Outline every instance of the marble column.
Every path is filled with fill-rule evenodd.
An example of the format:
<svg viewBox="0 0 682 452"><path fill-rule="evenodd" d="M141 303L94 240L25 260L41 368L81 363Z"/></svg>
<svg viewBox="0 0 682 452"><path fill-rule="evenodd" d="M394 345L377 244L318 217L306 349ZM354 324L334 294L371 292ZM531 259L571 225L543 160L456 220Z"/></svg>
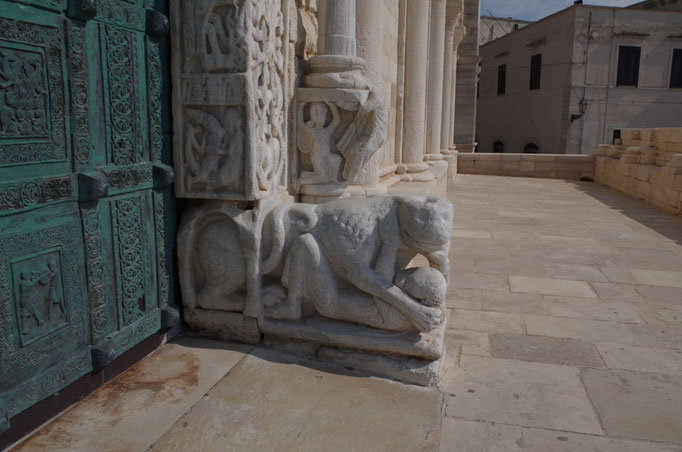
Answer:
<svg viewBox="0 0 682 452"><path fill-rule="evenodd" d="M452 137L454 118L453 114L455 94L456 80L454 75L456 72L457 50L459 43L463 37L465 29L454 19L447 22L446 29L443 86L442 117L440 143L441 152L446 153L454 144Z"/></svg>
<svg viewBox="0 0 682 452"><path fill-rule="evenodd" d="M450 99L450 113L449 122L448 145L448 149L452 150L456 149L455 142L455 133L456 111L457 87L458 52L455 50L453 53L451 86Z"/></svg>
<svg viewBox="0 0 682 452"><path fill-rule="evenodd" d="M355 0L321 0L318 6L318 54L323 55L341 55L356 56L355 26L356 15L355 6Z"/></svg>
<svg viewBox="0 0 682 452"><path fill-rule="evenodd" d="M385 64L383 43L384 39L384 30L383 26L385 7L383 1L371 0L356 0L356 49L357 57L362 58L365 62L363 74L369 83L385 101L391 97L390 84L385 82L384 77ZM384 154L389 146L385 144L375 153L369 163L372 168L376 167L378 171L385 159ZM393 155L388 157L392 163L396 163ZM390 171L395 172L395 166ZM379 172L375 176L379 178Z"/></svg>
<svg viewBox="0 0 682 452"><path fill-rule="evenodd" d="M440 142L443 106L443 95L444 59L446 16L446 0L431 0L430 35L428 69L428 91L426 147L426 160L437 160L442 158Z"/></svg>
<svg viewBox="0 0 682 452"><path fill-rule="evenodd" d="M405 47L404 111L403 124L402 163L406 165L408 173L417 173L425 171L429 166L424 162L425 136L425 119L428 55L429 16L430 0L408 0L406 16L407 17Z"/></svg>

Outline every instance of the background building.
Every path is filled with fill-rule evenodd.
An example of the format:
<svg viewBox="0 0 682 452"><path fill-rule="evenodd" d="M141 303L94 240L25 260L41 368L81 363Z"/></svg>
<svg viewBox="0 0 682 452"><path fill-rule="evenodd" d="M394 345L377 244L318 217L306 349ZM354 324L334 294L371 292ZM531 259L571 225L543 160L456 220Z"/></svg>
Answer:
<svg viewBox="0 0 682 452"><path fill-rule="evenodd" d="M627 8L617 8L575 5L481 47L482 68L477 122L478 152L523 152L589 154L601 143L611 142L623 128L674 127L682 123L682 12L669 10L675 6L673 1L664 3L660 10L646 2Z"/></svg>
<svg viewBox="0 0 682 452"><path fill-rule="evenodd" d="M529 21L514 19L510 17L506 18L482 15L480 19L479 40L479 45L483 45L491 41L502 37L528 25L534 22Z"/></svg>

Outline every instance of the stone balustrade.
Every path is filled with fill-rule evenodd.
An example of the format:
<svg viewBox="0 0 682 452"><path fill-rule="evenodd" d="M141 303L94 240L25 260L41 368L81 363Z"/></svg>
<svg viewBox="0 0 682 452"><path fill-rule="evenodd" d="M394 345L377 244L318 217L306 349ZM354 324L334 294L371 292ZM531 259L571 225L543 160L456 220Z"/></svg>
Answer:
<svg viewBox="0 0 682 452"><path fill-rule="evenodd" d="M665 129L627 129L622 131L621 139L614 145L601 145L594 153L596 161L595 181L618 190L669 212L682 213L682 128L667 128Z"/></svg>
<svg viewBox="0 0 682 452"><path fill-rule="evenodd" d="M590 180L594 178L595 161L593 156L585 155L530 154L498 153L459 153L458 158L458 172L465 174L492 175L576 180L586 179Z"/></svg>

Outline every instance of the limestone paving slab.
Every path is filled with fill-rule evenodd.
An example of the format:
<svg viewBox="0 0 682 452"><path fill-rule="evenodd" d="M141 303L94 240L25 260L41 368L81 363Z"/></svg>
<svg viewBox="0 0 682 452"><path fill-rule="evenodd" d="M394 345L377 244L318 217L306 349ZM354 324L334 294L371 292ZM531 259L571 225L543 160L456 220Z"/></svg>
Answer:
<svg viewBox="0 0 682 452"><path fill-rule="evenodd" d="M473 310L481 310L481 305L483 297L480 290L470 289L449 289L447 295L446 302L447 308L457 308Z"/></svg>
<svg viewBox="0 0 682 452"><path fill-rule="evenodd" d="M582 380L598 413L606 434L615 437L634 439L660 441L682 444L682 376L673 376L661 374L614 370L582 369Z"/></svg>
<svg viewBox="0 0 682 452"><path fill-rule="evenodd" d="M252 347L197 338L180 338L173 343L164 345L147 357L107 383L13 449L17 451L62 450L89 452L93 451L108 452L146 450L155 442L218 381L245 357Z"/></svg>
<svg viewBox="0 0 682 452"><path fill-rule="evenodd" d="M603 300L599 301L576 298L545 296L544 308L548 315L555 317L561 317L598 320L625 323L644 323L637 310L632 305L620 302Z"/></svg>
<svg viewBox="0 0 682 452"><path fill-rule="evenodd" d="M443 421L440 447L439 451L473 451L500 452L520 452L524 450L523 446L522 429L516 426L470 421L445 417Z"/></svg>
<svg viewBox="0 0 682 452"><path fill-rule="evenodd" d="M635 340L633 332L624 324L593 320L581 319L561 318L546 316L524 315L524 322L526 327L527 333L531 335L544 336L559 338L569 338L594 342L610 342L632 344Z"/></svg>
<svg viewBox="0 0 682 452"><path fill-rule="evenodd" d="M682 351L657 348L632 346L621 344L603 343L599 343L595 345L608 368L620 369L676 375L682 375Z"/></svg>
<svg viewBox="0 0 682 452"><path fill-rule="evenodd" d="M485 332L462 330L448 330L445 337L446 345L446 352L451 344L461 347L461 353L464 354L480 356L490 356L490 346L489 335Z"/></svg>
<svg viewBox="0 0 682 452"><path fill-rule="evenodd" d="M577 369L566 366L462 355L459 369L442 382L442 390L450 395L447 403L446 416L478 421L484 421L585 433L602 434L601 428L579 378Z"/></svg>
<svg viewBox="0 0 682 452"><path fill-rule="evenodd" d="M595 294L591 289L589 285L581 281L566 280L547 278L543 278L519 276L509 276L510 287L512 292L530 293L537 294L584 298L596 298Z"/></svg>
<svg viewBox="0 0 682 452"><path fill-rule="evenodd" d="M605 276L601 273L597 267L584 265L565 264L549 263L547 267L553 278L583 281L608 282Z"/></svg>
<svg viewBox="0 0 682 452"><path fill-rule="evenodd" d="M524 428L522 432L524 451L529 452L614 452L680 452L681 448L673 444L665 444L647 441L624 440L595 435L591 435L540 429Z"/></svg>
<svg viewBox="0 0 682 452"><path fill-rule="evenodd" d="M507 291L509 288L507 275L470 272L459 271L455 271L451 277L450 284L453 288L462 289L475 289L496 290Z"/></svg>
<svg viewBox="0 0 682 452"><path fill-rule="evenodd" d="M601 299L619 301L638 302L643 301L635 286L628 284L592 282L591 285Z"/></svg>
<svg viewBox="0 0 682 452"><path fill-rule="evenodd" d="M544 296L537 294L531 294L511 292L493 291L482 291L483 301L482 306L485 311L495 311L513 313L519 313L541 315L547 315L546 304Z"/></svg>
<svg viewBox="0 0 682 452"><path fill-rule="evenodd" d="M441 396L438 391L375 378L367 378L331 372L302 365L302 361L277 353L258 349L211 389L208 394L152 447L151 451L221 451L354 450L394 451L399 450L430 451L436 448L440 432L440 406Z"/></svg>
<svg viewBox="0 0 682 452"><path fill-rule="evenodd" d="M499 358L513 359L517 360L585 367L604 367L602 361L593 344L587 342L571 339L558 339L541 336L536 336L505 334L492 334L490 340L491 356Z"/></svg>
<svg viewBox="0 0 682 452"><path fill-rule="evenodd" d="M514 314L496 312L476 311L457 309L451 309L449 312L449 328L459 331L464 330L468 330L490 332L517 333L524 333L525 331L522 316Z"/></svg>

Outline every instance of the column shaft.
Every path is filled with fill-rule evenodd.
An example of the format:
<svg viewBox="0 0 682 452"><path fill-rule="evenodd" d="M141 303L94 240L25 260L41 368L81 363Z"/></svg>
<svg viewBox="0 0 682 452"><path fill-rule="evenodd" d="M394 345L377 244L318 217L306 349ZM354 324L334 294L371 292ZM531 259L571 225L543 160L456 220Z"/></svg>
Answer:
<svg viewBox="0 0 682 452"><path fill-rule="evenodd" d="M452 84L453 52L454 30L446 30L445 47L444 64L443 87L443 92L442 113L441 126L440 147L441 151L447 151L450 144L450 136L451 108Z"/></svg>
<svg viewBox="0 0 682 452"><path fill-rule="evenodd" d="M407 0L407 15L405 50L405 57L404 104L402 162L406 164L409 172L417 172L425 170L428 166L423 162L425 129L426 87L427 87L426 72L428 61L428 40L429 12L430 0Z"/></svg>
<svg viewBox="0 0 682 452"><path fill-rule="evenodd" d="M426 151L430 159L441 156L440 151L442 115L443 111L443 94L444 58L446 15L446 0L431 0L430 36L428 67L428 91Z"/></svg>
<svg viewBox="0 0 682 452"><path fill-rule="evenodd" d="M355 11L355 0L321 0L319 3L318 16L318 55L341 55L356 56L355 25L356 16Z"/></svg>

